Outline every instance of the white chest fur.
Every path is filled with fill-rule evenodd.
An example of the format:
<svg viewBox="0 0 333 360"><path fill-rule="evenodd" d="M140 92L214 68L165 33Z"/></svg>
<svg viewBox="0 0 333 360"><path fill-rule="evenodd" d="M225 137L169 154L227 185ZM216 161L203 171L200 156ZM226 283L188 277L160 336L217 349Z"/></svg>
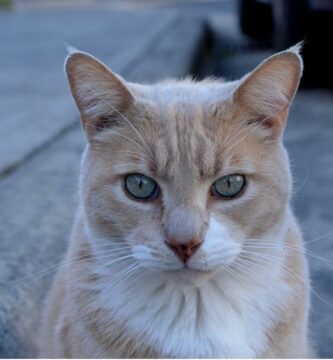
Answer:
<svg viewBox="0 0 333 360"><path fill-rule="evenodd" d="M139 279L128 280L117 287L112 293L118 295L110 298L110 290L104 291L101 300L104 307L108 307L116 318L123 323L125 319L129 337L138 334L144 334L147 344L166 357L202 357L247 358L256 357L264 351L267 344L266 332L273 324L290 291L286 284L281 281L278 269L267 269L267 272L250 276L237 280L223 273L198 288L191 286L176 286L165 282L158 276L143 276Z"/></svg>

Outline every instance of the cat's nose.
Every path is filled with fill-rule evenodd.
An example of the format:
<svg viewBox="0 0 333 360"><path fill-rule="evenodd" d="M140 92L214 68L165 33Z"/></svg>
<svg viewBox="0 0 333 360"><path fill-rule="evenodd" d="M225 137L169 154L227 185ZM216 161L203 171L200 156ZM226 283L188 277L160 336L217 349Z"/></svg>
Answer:
<svg viewBox="0 0 333 360"><path fill-rule="evenodd" d="M174 239L167 239L166 243L182 261L187 262L188 260L200 246L202 242L202 240L198 238L193 238L191 239L185 243L184 242L180 242Z"/></svg>

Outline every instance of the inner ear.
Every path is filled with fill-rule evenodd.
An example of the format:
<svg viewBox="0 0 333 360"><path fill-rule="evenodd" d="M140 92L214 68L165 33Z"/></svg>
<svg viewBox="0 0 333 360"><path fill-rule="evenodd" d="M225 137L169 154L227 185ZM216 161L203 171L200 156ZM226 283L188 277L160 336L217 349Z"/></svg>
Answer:
<svg viewBox="0 0 333 360"><path fill-rule="evenodd" d="M288 114L288 110L297 90L302 72L302 60L298 53L299 48L295 47L283 52L272 56L262 63L253 71L240 80L239 85L234 93L234 100L237 105L250 115L250 119L246 120L253 125L256 122L266 129L276 130L280 134L285 125L285 121Z"/></svg>
<svg viewBox="0 0 333 360"><path fill-rule="evenodd" d="M115 125L119 124L124 114L132 105L134 101L134 97L124 81L121 77L114 73L105 65L91 55L81 52L76 52L69 55L65 64L65 68L73 97L80 112L83 126L89 138L99 131Z"/></svg>
<svg viewBox="0 0 333 360"><path fill-rule="evenodd" d="M112 115L103 115L95 119L95 123L94 126L95 126L97 130L101 130L120 125L120 119L114 114Z"/></svg>
<svg viewBox="0 0 333 360"><path fill-rule="evenodd" d="M279 138L283 132L288 114L289 108L286 108L277 114L273 116L261 115L256 114L254 115L245 114L246 121L246 125L255 129L256 133L262 137L269 139Z"/></svg>

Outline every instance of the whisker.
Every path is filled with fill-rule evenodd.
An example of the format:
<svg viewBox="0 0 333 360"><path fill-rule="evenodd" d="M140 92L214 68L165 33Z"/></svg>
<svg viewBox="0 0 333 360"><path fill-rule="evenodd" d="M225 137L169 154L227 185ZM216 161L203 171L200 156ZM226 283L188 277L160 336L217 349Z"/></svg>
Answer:
<svg viewBox="0 0 333 360"><path fill-rule="evenodd" d="M305 185L308 179L309 175L309 170L310 169L306 168L306 173L304 178L300 186L296 189L292 191L295 194L297 194Z"/></svg>
<svg viewBox="0 0 333 360"><path fill-rule="evenodd" d="M238 279L242 284L244 280L244 276L243 279L238 272L234 270L232 266L228 265L227 264L224 268L227 272L228 273L229 273L231 277L233 277L237 279Z"/></svg>
<svg viewBox="0 0 333 360"><path fill-rule="evenodd" d="M317 293L312 287L310 283L309 284L297 274L289 268L288 268L282 264L278 264L272 259L268 258L269 262L262 259L255 259L257 260L263 264L261 265L255 262L253 258L251 257L247 257L246 259L239 257L239 259L244 262L262 269L263 271L267 271L267 269L263 266L264 265L280 265L281 269L282 269L288 274L296 279L305 286L308 285L311 292L327 305L331 307L333 307L333 303L330 303Z"/></svg>
<svg viewBox="0 0 333 360"><path fill-rule="evenodd" d="M319 237L312 240L306 241L305 240L305 244L307 244L315 242L320 240L324 238L333 234L333 230L323 235L319 236Z"/></svg>
<svg viewBox="0 0 333 360"><path fill-rule="evenodd" d="M101 268L99 269L107 267L111 265L127 259L130 258L132 258L132 255L128 255L128 251L123 254L127 254L127 255L119 257L119 254L116 255L117 257L111 261L107 262L100 266L97 267ZM82 264L84 260L80 259L79 261L76 261L63 264L64 267L74 264L78 265ZM90 275L88 274L82 274L84 275L72 278L73 280L78 282L79 281ZM112 258L112 255L103 255L95 258L96 260Z"/></svg>
<svg viewBox="0 0 333 360"><path fill-rule="evenodd" d="M28 280L35 281L39 280L47 276L53 272L61 269L66 267L70 265L73 265L85 262L85 261L90 260L90 255L84 255L82 256L78 256L71 259L65 259L58 263L43 269L37 272L23 277L23 278L15 280L14 282L19 282ZM93 256L96 254L107 253L107 254L100 256L96 257L98 258L96 259L109 258L112 256L117 256L125 254L128 254L128 251L122 251L124 252L118 251L113 253L108 251L101 251L91 255Z"/></svg>
<svg viewBox="0 0 333 360"><path fill-rule="evenodd" d="M333 260L330 260L323 257L312 251L305 248L301 245L300 246L290 245L280 245L282 246L272 244L256 245L257 244L253 245L244 244L243 247L245 249L265 250L268 249L283 250L288 249L294 250L293 249L302 251L303 252L310 257L320 260L325 263L332 271L333 269L331 263L333 263Z"/></svg>

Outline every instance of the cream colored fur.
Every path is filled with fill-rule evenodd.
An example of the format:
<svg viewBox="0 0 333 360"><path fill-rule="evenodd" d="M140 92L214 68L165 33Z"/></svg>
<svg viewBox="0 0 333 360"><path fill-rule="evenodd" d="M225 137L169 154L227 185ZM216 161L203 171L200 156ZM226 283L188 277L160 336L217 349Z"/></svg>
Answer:
<svg viewBox="0 0 333 360"><path fill-rule="evenodd" d="M288 157L281 140L289 108L298 86L302 70L302 63L297 46L270 58L241 80L228 83L215 80L195 82L189 79L146 85L127 83L90 55L80 52L71 53L66 62L66 69L73 94L89 141L81 162L80 203L66 259L58 272L47 303L41 335L41 357L223 357L228 358L283 357L311 357L308 336L309 284L307 267L300 232L289 205L291 186ZM154 201L142 202L133 200L124 192L123 179L128 173L142 173L154 179L160 187L160 194ZM216 179L230 174L245 174L247 181L243 195L230 200L216 198L209 190ZM202 244L185 265L165 243L169 237L184 243L188 238L201 238Z"/></svg>

